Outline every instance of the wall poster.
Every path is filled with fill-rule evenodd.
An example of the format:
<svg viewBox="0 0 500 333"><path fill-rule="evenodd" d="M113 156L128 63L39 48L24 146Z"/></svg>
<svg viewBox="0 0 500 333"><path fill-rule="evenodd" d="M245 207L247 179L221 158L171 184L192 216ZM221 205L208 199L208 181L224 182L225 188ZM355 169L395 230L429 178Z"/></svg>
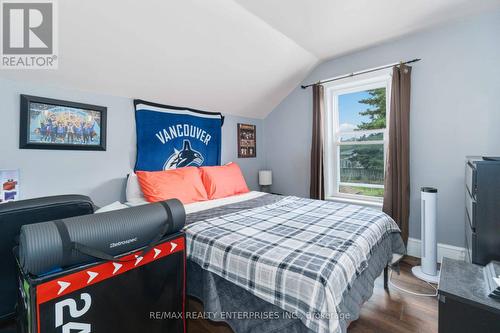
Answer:
<svg viewBox="0 0 500 333"><path fill-rule="evenodd" d="M15 201L19 199L19 170L0 170L0 204L5 203L11 201Z"/></svg>
<svg viewBox="0 0 500 333"><path fill-rule="evenodd" d="M256 125L238 123L238 158L252 158L256 157Z"/></svg>

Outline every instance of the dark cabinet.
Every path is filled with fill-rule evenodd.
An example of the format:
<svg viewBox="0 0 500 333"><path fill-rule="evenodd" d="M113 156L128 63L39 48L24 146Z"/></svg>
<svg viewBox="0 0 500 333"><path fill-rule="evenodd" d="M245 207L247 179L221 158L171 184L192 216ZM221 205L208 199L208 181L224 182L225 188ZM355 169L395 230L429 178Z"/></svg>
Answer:
<svg viewBox="0 0 500 333"><path fill-rule="evenodd" d="M483 270L482 266L455 260L444 258L441 266L441 270L439 288L439 333L470 333L474 332L489 333L496 333L500 332L500 301L495 300L487 296L488 292L485 283Z"/></svg>
<svg viewBox="0 0 500 333"><path fill-rule="evenodd" d="M490 159L479 157L468 157L465 168L465 244L467 249L466 260L476 264L485 265L492 260L500 260L500 160Z"/></svg>

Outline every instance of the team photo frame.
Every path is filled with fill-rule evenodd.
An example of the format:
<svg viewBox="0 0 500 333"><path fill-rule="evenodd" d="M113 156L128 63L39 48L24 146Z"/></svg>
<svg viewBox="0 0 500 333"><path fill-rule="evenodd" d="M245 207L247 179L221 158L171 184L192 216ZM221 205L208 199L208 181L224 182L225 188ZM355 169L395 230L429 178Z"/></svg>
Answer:
<svg viewBox="0 0 500 333"><path fill-rule="evenodd" d="M106 135L107 107L27 95L21 95L20 112L20 149L27 149L83 150L106 151Z"/></svg>

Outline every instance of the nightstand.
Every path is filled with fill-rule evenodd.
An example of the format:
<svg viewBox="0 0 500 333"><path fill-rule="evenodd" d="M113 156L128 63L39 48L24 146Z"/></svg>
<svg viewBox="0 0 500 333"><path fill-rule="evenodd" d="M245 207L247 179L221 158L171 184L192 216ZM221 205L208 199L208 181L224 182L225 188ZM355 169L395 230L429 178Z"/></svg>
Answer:
<svg viewBox="0 0 500 333"><path fill-rule="evenodd" d="M443 258L438 291L439 293L439 333L461 333L476 332L487 333L500 332L500 301L495 300L487 296L482 266L447 258Z"/></svg>

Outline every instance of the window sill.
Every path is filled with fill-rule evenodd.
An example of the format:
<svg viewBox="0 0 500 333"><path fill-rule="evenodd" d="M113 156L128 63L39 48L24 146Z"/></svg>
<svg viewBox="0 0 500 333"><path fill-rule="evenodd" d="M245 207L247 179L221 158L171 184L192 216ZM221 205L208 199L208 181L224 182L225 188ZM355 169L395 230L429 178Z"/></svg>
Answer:
<svg viewBox="0 0 500 333"><path fill-rule="evenodd" d="M352 204L365 206L375 208L382 209L383 204L382 202L366 200L358 199L347 198L341 197L333 196L331 197L326 197L325 200Z"/></svg>

